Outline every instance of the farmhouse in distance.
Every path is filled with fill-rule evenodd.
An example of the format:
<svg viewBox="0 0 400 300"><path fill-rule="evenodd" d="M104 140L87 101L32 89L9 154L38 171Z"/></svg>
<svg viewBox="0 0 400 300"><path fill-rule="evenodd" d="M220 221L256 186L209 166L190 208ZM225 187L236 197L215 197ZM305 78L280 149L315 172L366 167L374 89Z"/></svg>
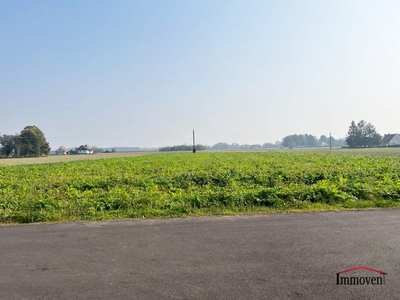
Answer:
<svg viewBox="0 0 400 300"><path fill-rule="evenodd" d="M56 154L59 155L66 155L68 154L68 150L65 146L61 146L56 150Z"/></svg>
<svg viewBox="0 0 400 300"><path fill-rule="evenodd" d="M383 142L382 144L387 147L394 146L400 146L400 134L385 134L383 138Z"/></svg>
<svg viewBox="0 0 400 300"><path fill-rule="evenodd" d="M92 149L87 145L81 145L77 150L78 154L92 154L94 153Z"/></svg>

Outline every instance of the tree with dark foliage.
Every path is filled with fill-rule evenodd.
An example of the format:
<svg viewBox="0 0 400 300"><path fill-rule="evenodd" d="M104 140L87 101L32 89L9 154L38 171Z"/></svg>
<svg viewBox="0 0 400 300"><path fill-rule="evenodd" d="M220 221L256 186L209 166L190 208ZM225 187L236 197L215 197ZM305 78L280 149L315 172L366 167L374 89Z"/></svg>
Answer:
<svg viewBox="0 0 400 300"><path fill-rule="evenodd" d="M0 139L0 152L1 156L10 157L35 157L39 156L48 155L50 149L49 144L46 139L42 131L38 127L34 126L27 126L21 131L20 135L3 135Z"/></svg>
<svg viewBox="0 0 400 300"><path fill-rule="evenodd" d="M352 121L347 134L346 141L347 145L351 148L364 147L368 147L379 146L382 142L382 138L380 134L376 132L375 126L362 120L356 124Z"/></svg>

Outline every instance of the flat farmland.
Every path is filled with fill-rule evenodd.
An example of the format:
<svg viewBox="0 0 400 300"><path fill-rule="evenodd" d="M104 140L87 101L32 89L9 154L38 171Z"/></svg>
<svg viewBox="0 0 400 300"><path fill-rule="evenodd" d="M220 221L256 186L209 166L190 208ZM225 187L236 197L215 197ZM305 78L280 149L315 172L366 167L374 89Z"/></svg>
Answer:
<svg viewBox="0 0 400 300"><path fill-rule="evenodd" d="M94 160L124 157L133 157L145 155L160 154L164 154L169 153L173 154L182 153L189 153L184 151L178 152L139 151L132 152L100 153L88 155L52 155L45 157L23 158L4 158L0 159L0 166L13 166L17 165L40 164L62 162L68 162L86 160ZM375 156L391 156L400 157L400 147L398 148L375 148L355 149L335 148L331 149L327 148L307 148L285 149L271 149L249 150L210 150L198 152L199 153L258 153L263 152L268 153L272 152L279 153L304 153L327 154L335 154L339 155L343 154L350 155Z"/></svg>
<svg viewBox="0 0 400 300"><path fill-rule="evenodd" d="M249 213L262 213L292 211L312 211L399 207L400 191L400 161L396 155L353 155L348 153L292 151L272 151L268 152L218 152L163 154L91 160L0 167L0 223L56 222L60 221L116 219L123 218L150 218Z"/></svg>
<svg viewBox="0 0 400 300"><path fill-rule="evenodd" d="M94 160L110 158L126 157L146 155L158 153L159 152L141 151L136 152L127 152L105 153L99 153L87 155L52 155L45 157L23 158L12 158L0 159L0 166L8 166L26 164L39 164L61 162L65 162L87 160Z"/></svg>

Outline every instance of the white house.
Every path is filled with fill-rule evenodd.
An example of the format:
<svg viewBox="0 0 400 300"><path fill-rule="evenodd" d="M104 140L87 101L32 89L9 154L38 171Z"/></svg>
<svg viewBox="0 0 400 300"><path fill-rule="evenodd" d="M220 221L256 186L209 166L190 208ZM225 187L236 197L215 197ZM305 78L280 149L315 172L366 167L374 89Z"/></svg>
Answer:
<svg viewBox="0 0 400 300"><path fill-rule="evenodd" d="M383 145L388 146L400 146L400 134L385 134L383 138Z"/></svg>
<svg viewBox="0 0 400 300"><path fill-rule="evenodd" d="M93 150L87 145L82 145L77 149L78 153L79 154L93 154Z"/></svg>

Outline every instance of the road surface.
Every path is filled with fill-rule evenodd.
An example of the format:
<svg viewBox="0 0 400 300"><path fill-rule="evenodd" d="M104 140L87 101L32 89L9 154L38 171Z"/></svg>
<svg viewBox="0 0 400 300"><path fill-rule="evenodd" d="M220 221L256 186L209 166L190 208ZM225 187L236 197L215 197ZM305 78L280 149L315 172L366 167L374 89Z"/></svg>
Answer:
<svg viewBox="0 0 400 300"><path fill-rule="evenodd" d="M282 214L249 216L211 217L154 220L133 220L105 222L86 222L62 224L45 224L0 227L0 299L212 299L400 299L400 210ZM384 285L336 285L336 272L361 265L387 272ZM374 276L378 273L361 270L352 272L353 276Z"/></svg>

